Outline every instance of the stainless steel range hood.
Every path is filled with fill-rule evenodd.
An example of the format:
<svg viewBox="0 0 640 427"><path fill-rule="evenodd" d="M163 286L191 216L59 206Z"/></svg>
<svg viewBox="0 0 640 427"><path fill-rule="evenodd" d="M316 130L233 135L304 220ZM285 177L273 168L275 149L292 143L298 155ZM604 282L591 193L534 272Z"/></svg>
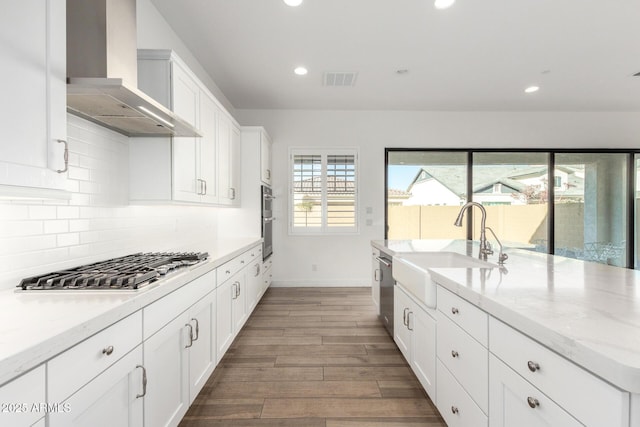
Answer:
<svg viewBox="0 0 640 427"><path fill-rule="evenodd" d="M137 89L137 44L136 21L136 0L67 0L67 104L69 112L97 123L128 136L201 136L197 129L152 98Z"/></svg>

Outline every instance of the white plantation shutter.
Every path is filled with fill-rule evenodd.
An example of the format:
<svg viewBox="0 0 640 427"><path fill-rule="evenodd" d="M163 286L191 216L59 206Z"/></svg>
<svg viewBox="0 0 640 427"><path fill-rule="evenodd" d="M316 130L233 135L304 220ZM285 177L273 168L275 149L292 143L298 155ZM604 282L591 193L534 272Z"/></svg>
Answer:
<svg viewBox="0 0 640 427"><path fill-rule="evenodd" d="M330 150L304 150L292 149L290 157L291 161L290 202L290 230L293 234L334 233L348 233L357 232L357 151L340 149Z"/></svg>

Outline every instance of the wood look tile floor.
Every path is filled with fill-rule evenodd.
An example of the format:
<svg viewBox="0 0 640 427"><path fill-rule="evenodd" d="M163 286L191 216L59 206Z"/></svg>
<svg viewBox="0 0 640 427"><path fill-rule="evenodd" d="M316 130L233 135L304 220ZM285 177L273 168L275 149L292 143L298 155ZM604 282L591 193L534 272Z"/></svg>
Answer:
<svg viewBox="0 0 640 427"><path fill-rule="evenodd" d="M333 427L442 427L446 425L375 314L369 288L270 288L181 422L180 427L226 426Z"/></svg>

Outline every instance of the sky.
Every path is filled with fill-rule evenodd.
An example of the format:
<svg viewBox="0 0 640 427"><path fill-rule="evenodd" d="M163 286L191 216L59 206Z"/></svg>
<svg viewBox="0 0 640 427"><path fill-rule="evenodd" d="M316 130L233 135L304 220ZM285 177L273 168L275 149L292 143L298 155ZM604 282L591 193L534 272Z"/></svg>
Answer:
<svg viewBox="0 0 640 427"><path fill-rule="evenodd" d="M406 190L410 184L413 180L420 169L420 166L410 165L388 165L388 188L393 189Z"/></svg>

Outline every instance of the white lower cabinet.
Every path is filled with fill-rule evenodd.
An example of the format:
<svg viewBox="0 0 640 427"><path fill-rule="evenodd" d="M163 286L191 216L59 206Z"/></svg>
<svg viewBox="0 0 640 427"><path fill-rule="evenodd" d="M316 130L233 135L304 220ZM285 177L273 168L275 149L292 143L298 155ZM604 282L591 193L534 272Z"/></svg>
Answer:
<svg viewBox="0 0 640 427"><path fill-rule="evenodd" d="M489 418L491 427L541 427L545 426L552 427L571 427L583 425L575 419L554 402L494 356L490 355L490 381L489 385L490 399L490 405ZM600 402L591 402L591 404L599 406Z"/></svg>
<svg viewBox="0 0 640 427"><path fill-rule="evenodd" d="M232 302L235 297L236 291L236 287L233 281L228 280L217 287L216 316L216 346L217 362L219 363L225 353L230 346L235 336L234 331L233 311L232 310L233 304Z"/></svg>
<svg viewBox="0 0 640 427"><path fill-rule="evenodd" d="M486 427L488 420L487 416L471 398L462 386L439 359L437 362L437 394L436 405L442 416L449 427ZM519 426L516 422L512 427Z"/></svg>
<svg viewBox="0 0 640 427"><path fill-rule="evenodd" d="M435 401L436 393L436 322L426 309L413 300L401 286L395 284L394 293L394 339L409 364L428 395Z"/></svg>
<svg viewBox="0 0 640 427"><path fill-rule="evenodd" d="M189 339L191 344L189 348L189 392L190 396L189 403L192 403L207 381L217 364L215 339L216 325L216 292L214 290L189 309Z"/></svg>
<svg viewBox="0 0 640 427"><path fill-rule="evenodd" d="M264 289L262 278L262 260L258 259L251 263L247 269L246 278L246 286L247 290L246 297L246 309L247 315L253 312L263 293Z"/></svg>
<svg viewBox="0 0 640 427"><path fill-rule="evenodd" d="M0 426L23 426L40 425L43 421L47 412L38 405L46 403L45 394L45 365L41 365L18 378L0 387ZM33 405L37 405L34 409Z"/></svg>
<svg viewBox="0 0 640 427"><path fill-rule="evenodd" d="M189 389L189 358L188 347L190 339L188 333L189 315L185 312L173 320L144 342L144 364L148 381L144 402L145 426L150 427L177 426L189 407L190 402Z"/></svg>
<svg viewBox="0 0 640 427"><path fill-rule="evenodd" d="M125 427L139 427L143 425L143 400L145 392L144 369L142 365L142 345L138 346L116 362L106 370L77 391L51 412L49 416L49 427L69 427L73 426L100 427L120 426Z"/></svg>

